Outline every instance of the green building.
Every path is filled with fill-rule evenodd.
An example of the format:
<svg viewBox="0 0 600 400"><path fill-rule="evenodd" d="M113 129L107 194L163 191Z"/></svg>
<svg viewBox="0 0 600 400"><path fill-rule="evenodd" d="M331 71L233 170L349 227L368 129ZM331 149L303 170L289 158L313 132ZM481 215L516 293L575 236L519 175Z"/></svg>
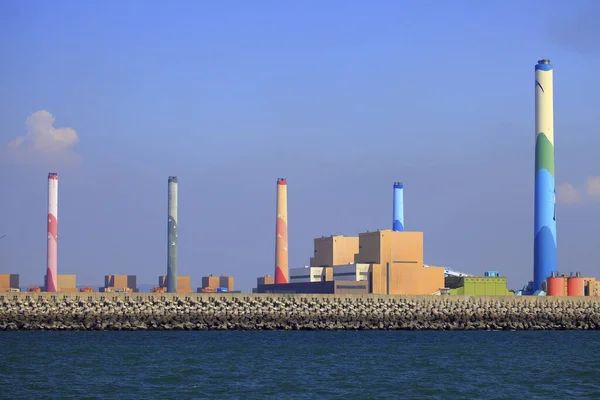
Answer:
<svg viewBox="0 0 600 400"><path fill-rule="evenodd" d="M506 277L470 277L449 277L445 278L445 286L450 289L450 295L486 296L501 296L514 295L514 293L508 290L507 285Z"/></svg>

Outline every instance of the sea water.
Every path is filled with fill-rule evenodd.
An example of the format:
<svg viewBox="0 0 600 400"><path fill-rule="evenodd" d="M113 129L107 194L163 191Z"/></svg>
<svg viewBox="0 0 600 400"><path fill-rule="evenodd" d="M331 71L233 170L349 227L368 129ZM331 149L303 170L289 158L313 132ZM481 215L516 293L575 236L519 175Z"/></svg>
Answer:
<svg viewBox="0 0 600 400"><path fill-rule="evenodd" d="M68 398L145 399L383 399L425 398L430 399L569 399L600 397L600 332L551 331L545 332L502 332L311 331L247 332L235 331L212 332L0 332L0 399L64 399Z"/></svg>

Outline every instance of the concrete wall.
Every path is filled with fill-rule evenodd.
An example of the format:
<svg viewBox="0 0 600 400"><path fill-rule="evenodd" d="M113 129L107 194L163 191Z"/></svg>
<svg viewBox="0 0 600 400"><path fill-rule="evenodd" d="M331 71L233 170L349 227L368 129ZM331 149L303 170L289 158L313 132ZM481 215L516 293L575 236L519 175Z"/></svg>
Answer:
<svg viewBox="0 0 600 400"><path fill-rule="evenodd" d="M473 300L484 302L491 302L509 304L532 304L541 303L562 304L568 302L593 303L600 303L600 297L558 297L536 296L452 296L398 295L354 294L279 294L196 293L192 293L183 295L170 293L97 293L51 293L43 292L39 293L21 292L19 293L0 293L0 307L2 307L1 302L14 299L19 300L34 300L41 299L61 301L65 299L75 299L97 301L109 300L114 301L157 300L190 299L199 301L213 299L243 299L250 300L291 298L300 300L305 299L355 300L396 302L400 300L406 300L415 301L426 300L434 303L439 302L446 303L463 302Z"/></svg>

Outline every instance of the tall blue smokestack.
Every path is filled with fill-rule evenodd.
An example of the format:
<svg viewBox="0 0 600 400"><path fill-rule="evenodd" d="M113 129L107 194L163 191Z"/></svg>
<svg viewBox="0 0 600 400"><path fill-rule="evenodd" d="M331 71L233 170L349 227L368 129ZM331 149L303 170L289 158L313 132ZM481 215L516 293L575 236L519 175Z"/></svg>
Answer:
<svg viewBox="0 0 600 400"><path fill-rule="evenodd" d="M394 188L393 195L393 231L404 231L404 221L403 198L403 184L399 182L395 182L393 188Z"/></svg>
<svg viewBox="0 0 600 400"><path fill-rule="evenodd" d="M535 67L535 174L534 237L534 290L540 290L544 281L551 276L552 272L557 272L557 249L555 201L554 131L553 98L553 68L549 60L540 60Z"/></svg>

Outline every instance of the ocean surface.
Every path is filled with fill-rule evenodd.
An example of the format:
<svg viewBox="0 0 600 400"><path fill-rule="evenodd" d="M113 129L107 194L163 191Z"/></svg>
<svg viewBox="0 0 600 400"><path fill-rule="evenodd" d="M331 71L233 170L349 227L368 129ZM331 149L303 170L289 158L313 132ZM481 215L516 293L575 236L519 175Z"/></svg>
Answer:
<svg viewBox="0 0 600 400"><path fill-rule="evenodd" d="M0 332L0 399L9 399L257 399L578 399L600 397L600 332L553 331L549 332L388 332L384 331L312 332L301 331L275 332Z"/></svg>

